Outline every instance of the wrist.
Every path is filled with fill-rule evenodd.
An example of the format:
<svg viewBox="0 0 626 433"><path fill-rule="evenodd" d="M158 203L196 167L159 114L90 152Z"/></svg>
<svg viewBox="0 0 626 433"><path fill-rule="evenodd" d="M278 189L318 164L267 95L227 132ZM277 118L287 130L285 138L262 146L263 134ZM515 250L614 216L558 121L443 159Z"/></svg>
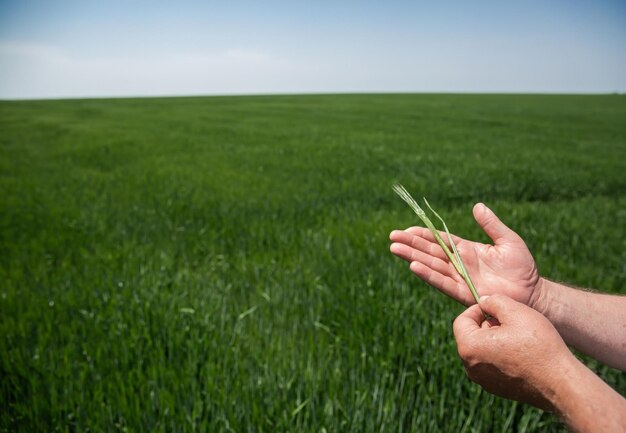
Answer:
<svg viewBox="0 0 626 433"><path fill-rule="evenodd" d="M564 340L569 343L567 328L563 323L567 321L567 317L571 312L570 303L567 299L565 286L542 277L541 276L529 302L529 306L540 313L549 320L559 333Z"/></svg>
<svg viewBox="0 0 626 433"><path fill-rule="evenodd" d="M539 277L538 281L532 293L528 303L528 306L539 312L545 316L548 309L549 300L550 294L550 286L552 282L542 277Z"/></svg>

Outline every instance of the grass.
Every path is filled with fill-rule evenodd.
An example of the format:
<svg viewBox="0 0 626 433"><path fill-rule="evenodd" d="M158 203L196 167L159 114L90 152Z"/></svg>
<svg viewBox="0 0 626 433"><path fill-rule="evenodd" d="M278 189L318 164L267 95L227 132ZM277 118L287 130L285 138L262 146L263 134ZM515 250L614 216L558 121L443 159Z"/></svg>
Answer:
<svg viewBox="0 0 626 433"><path fill-rule="evenodd" d="M460 236L487 241L470 216L473 203L483 200L526 239L544 276L610 292L626 291L626 244L626 96L425 95L340 95L0 102L0 431L410 432L565 431L551 415L486 394L466 378L453 341L451 323L463 308L417 280L388 250L388 232L418 223L389 187L397 182L428 197ZM587 360L592 368L623 395L626 391L625 374Z"/></svg>

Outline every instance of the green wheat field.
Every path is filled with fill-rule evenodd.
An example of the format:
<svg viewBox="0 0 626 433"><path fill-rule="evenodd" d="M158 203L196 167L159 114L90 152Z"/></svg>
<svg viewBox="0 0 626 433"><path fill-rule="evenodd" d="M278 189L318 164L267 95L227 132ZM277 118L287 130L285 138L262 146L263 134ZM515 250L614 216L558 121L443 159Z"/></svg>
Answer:
<svg viewBox="0 0 626 433"><path fill-rule="evenodd" d="M0 431L7 432L496 432L565 431L557 418L538 410L491 396L466 378L453 338L451 323L464 308L416 279L405 264L388 252L390 230L418 224L417 218L390 188L399 181L416 197L426 196L456 234L476 240L488 241L471 216L472 204L482 200L527 241L543 276L598 290L626 294L626 96L456 95L350 95L222 97L0 102ZM590 367L624 396L626 375L583 357Z"/></svg>

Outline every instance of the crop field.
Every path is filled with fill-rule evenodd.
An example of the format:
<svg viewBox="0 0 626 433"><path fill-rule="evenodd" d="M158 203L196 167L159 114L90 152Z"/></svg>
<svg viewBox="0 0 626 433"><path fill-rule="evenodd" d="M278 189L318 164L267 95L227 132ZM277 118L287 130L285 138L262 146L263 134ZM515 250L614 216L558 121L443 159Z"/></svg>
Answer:
<svg viewBox="0 0 626 433"><path fill-rule="evenodd" d="M454 95L384 95L380 94L0 102L0 431L115 432L496 432L565 431L553 415L491 396L465 377L450 326L463 307L416 279L405 263L389 254L388 232L417 224L417 217L391 190L400 181L415 197L426 196L457 235L487 242L471 213L473 204L482 200L527 241L542 275L574 285L626 294L626 96ZM626 374L581 357L620 394L626 394Z"/></svg>

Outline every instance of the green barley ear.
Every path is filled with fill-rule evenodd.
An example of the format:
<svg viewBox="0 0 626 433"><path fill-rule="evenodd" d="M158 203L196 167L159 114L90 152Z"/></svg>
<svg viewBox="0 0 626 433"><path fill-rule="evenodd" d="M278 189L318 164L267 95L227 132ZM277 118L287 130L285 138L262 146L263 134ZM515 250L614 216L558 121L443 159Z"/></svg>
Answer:
<svg viewBox="0 0 626 433"><path fill-rule="evenodd" d="M453 264L458 273L462 275L462 271L456 258L450 250L431 221L422 209L402 185L397 184L393 186L393 190L407 203L424 223L431 232L440 246Z"/></svg>
<svg viewBox="0 0 626 433"><path fill-rule="evenodd" d="M452 249L450 250L431 221L423 210L406 190L402 185L397 184L393 186L393 190L410 206L431 232L455 268L458 274L463 278L470 290L477 304L479 303L479 295L472 281L449 231L446 223L437 212L433 209L424 197L424 201L426 205L439 220L442 224L447 235L448 241ZM488 317L485 313L487 319Z"/></svg>

